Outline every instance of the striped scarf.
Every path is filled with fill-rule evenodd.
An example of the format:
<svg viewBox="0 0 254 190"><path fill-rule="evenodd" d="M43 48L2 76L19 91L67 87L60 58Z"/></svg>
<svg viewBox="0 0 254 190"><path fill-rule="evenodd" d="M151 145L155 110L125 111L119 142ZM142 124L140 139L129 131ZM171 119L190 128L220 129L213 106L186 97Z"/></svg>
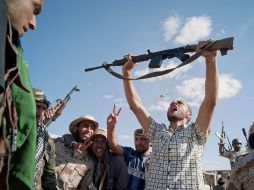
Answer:
<svg viewBox="0 0 254 190"><path fill-rule="evenodd" d="M36 162L35 172L34 179L34 184L33 188L34 190L37 189L38 182L40 177L41 177L43 170L43 159L45 150L47 150L48 144L48 134L47 127L41 123L39 123L39 124L37 127L37 141L36 154L35 158Z"/></svg>

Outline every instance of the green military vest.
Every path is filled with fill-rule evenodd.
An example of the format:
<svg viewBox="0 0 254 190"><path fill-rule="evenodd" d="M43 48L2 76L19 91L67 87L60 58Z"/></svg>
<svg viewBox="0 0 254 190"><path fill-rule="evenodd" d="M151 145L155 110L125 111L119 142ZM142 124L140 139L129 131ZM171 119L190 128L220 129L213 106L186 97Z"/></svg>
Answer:
<svg viewBox="0 0 254 190"><path fill-rule="evenodd" d="M18 48L18 62L19 72L22 84L31 92L27 92L23 90L16 85L12 83L12 91L13 101L15 105L17 111L18 119L17 147L17 149L11 157L10 163L10 167L9 182L10 190L25 190L32 189L33 184L35 165L36 141L37 132L36 123L36 108L34 96L29 76L28 65L22 58L23 49Z"/></svg>

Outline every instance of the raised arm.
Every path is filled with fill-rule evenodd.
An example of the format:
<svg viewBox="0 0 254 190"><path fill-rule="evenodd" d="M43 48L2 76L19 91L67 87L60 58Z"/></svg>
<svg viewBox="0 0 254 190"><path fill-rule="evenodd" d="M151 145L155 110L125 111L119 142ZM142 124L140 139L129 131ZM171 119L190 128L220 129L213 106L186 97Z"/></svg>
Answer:
<svg viewBox="0 0 254 190"><path fill-rule="evenodd" d="M120 108L117 113L115 109L115 104L114 106L112 114L111 112L107 119L107 137L108 143L110 148L114 153L122 156L123 154L123 150L121 146L119 145L118 144L116 136L116 132L115 127L120 111L121 113L121 108Z"/></svg>
<svg viewBox="0 0 254 190"><path fill-rule="evenodd" d="M203 53L203 55L206 60L206 69L205 90L205 96L198 113L197 120L196 120L200 127L202 132L205 134L207 134L213 114L218 94L219 83L217 66L216 59L216 52L214 51L207 51ZM207 42L200 42L197 49L198 50L203 47L206 43Z"/></svg>
<svg viewBox="0 0 254 190"><path fill-rule="evenodd" d="M151 123L151 119L150 115L146 109L143 105L140 97L136 89L135 88L133 81L129 80L123 80L124 89L126 98L131 110L135 115L141 125L146 132L148 130ZM122 68L123 77L124 76L130 78L131 78L131 69L133 69L135 67L136 63L133 63L133 62L130 55L125 56L128 60L124 65Z"/></svg>
<svg viewBox="0 0 254 190"><path fill-rule="evenodd" d="M219 154L222 156L224 153L224 143L219 143Z"/></svg>

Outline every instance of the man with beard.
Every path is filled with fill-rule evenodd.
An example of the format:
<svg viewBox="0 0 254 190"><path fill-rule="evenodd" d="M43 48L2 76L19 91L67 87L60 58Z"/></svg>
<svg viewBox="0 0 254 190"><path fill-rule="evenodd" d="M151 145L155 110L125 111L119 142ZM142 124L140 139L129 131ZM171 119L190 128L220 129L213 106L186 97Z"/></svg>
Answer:
<svg viewBox="0 0 254 190"><path fill-rule="evenodd" d="M56 169L58 188L62 190L72 189L76 189L80 181L87 171L93 169L93 162L90 157L86 150L93 143L89 139L90 137L98 127L99 125L93 116L86 115L78 118L74 120L70 123L69 128L71 135L72 147L66 145L64 137L55 139L56 163Z"/></svg>
<svg viewBox="0 0 254 190"><path fill-rule="evenodd" d="M33 190L56 190L56 186L55 165L55 147L54 143L52 139L48 133L48 126L44 125L44 120L51 117L56 110L50 108L50 103L47 99L45 93L41 90L33 87L33 90L36 102L36 113L37 133L36 154L35 158L36 164L34 178L34 185ZM59 113L60 114L61 110Z"/></svg>
<svg viewBox="0 0 254 190"><path fill-rule="evenodd" d="M108 142L111 150L116 154L123 156L125 160L125 162L128 168L129 179L128 184L128 189L131 190L143 190L145 187L145 173L147 170L148 162L150 155L150 143L149 138L147 138L144 134L144 129L140 128L135 130L134 134L134 138L135 150L131 147L125 147L118 144L117 141L115 127L121 108L116 113L115 106L114 104L113 112L108 116L107 120Z"/></svg>
<svg viewBox="0 0 254 190"><path fill-rule="evenodd" d="M246 152L242 152L241 149L242 144L240 140L238 139L233 139L232 141L232 145L234 150L232 151L225 149L224 144L222 140L221 141L219 144L219 150L220 156L222 156L228 158L230 161L231 170L234 166L235 160L238 156L240 156Z"/></svg>
<svg viewBox="0 0 254 190"><path fill-rule="evenodd" d="M202 156L215 106L218 94L218 74L216 60L216 51L204 51L202 54L206 60L205 97L199 109L198 115L195 122L187 125L191 118L192 113L188 104L181 100L175 100L170 103L167 113L167 117L170 122L168 129L165 124L158 124L150 115L142 103L141 99L134 85L133 80L123 80L125 95L131 110L132 110L141 125L152 142L153 148L151 158L149 163L148 178L146 182L146 190L157 189L170 189L174 190L178 189L185 190L203 190L204 188L203 173L201 165ZM132 60L132 56L128 55L124 57L128 60L127 61L122 68L123 77L131 78L131 71L136 65ZM198 52L208 43L203 41L198 43L197 50Z"/></svg>
<svg viewBox="0 0 254 190"><path fill-rule="evenodd" d="M254 186L254 132L251 132L249 135L248 140L248 144L249 150L244 155L238 156L235 160L234 168L233 168L231 172L231 176L227 187L227 190L253 190Z"/></svg>

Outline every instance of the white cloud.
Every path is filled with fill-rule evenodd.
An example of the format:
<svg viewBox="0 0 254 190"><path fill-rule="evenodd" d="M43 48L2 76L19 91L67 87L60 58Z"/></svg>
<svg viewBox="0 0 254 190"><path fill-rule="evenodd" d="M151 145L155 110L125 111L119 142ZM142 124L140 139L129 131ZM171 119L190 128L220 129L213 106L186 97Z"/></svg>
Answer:
<svg viewBox="0 0 254 190"><path fill-rule="evenodd" d="M204 78L194 78L192 79L183 81L180 85L176 86L177 90L180 95L184 97L190 101L190 105L195 106L199 106L204 97L204 82L205 82ZM219 81L220 85L219 92L219 99L225 99L230 98L236 95L240 90L242 88L241 83L239 80L233 78L233 76L229 74L223 74L225 75L221 75Z"/></svg>
<svg viewBox="0 0 254 190"><path fill-rule="evenodd" d="M241 82L236 79L233 78L232 75L228 74L225 74L220 77L220 85L219 98L222 99L226 99L234 96L239 92L242 87Z"/></svg>
<svg viewBox="0 0 254 190"><path fill-rule="evenodd" d="M122 98L117 98L113 101L118 102L124 102L124 99Z"/></svg>
<svg viewBox="0 0 254 190"><path fill-rule="evenodd" d="M104 95L104 98L109 99L111 99L115 96L111 95L107 94L109 95Z"/></svg>
<svg viewBox="0 0 254 190"><path fill-rule="evenodd" d="M128 135L124 134L118 136L118 140L133 140L133 136Z"/></svg>
<svg viewBox="0 0 254 190"><path fill-rule="evenodd" d="M128 107L129 106L125 101L123 98L117 98L114 100L114 104L117 106L115 107Z"/></svg>
<svg viewBox="0 0 254 190"><path fill-rule="evenodd" d="M155 81L167 79L172 78L178 79L182 77L183 77L184 73L185 73L190 69L192 68L192 65L189 64L189 65L184 66L175 70L168 74L152 78L142 80L142 82L155 82ZM174 61L169 61L169 64L164 66L163 64L161 67L161 68L151 70L147 69L149 68L141 70L136 70L134 73L135 77L138 77L149 73L150 72L160 71L176 67L179 65L173 62Z"/></svg>
<svg viewBox="0 0 254 190"><path fill-rule="evenodd" d="M166 41L168 41L178 33L181 25L181 21L180 17L176 16L172 16L168 18L167 18L165 22L163 24L163 28L164 32L163 34Z"/></svg>
<svg viewBox="0 0 254 190"><path fill-rule="evenodd" d="M158 101L156 105L150 105L148 108L149 111L163 111L161 112L167 111L169 104L169 102L168 101L164 101L160 100L161 101Z"/></svg>
<svg viewBox="0 0 254 190"><path fill-rule="evenodd" d="M180 44L185 44L197 42L198 40L202 40L210 35L210 34L212 30L212 22L209 16L195 16L194 17L190 17L186 19L186 23L185 24L181 29L178 36L177 35L175 41Z"/></svg>

